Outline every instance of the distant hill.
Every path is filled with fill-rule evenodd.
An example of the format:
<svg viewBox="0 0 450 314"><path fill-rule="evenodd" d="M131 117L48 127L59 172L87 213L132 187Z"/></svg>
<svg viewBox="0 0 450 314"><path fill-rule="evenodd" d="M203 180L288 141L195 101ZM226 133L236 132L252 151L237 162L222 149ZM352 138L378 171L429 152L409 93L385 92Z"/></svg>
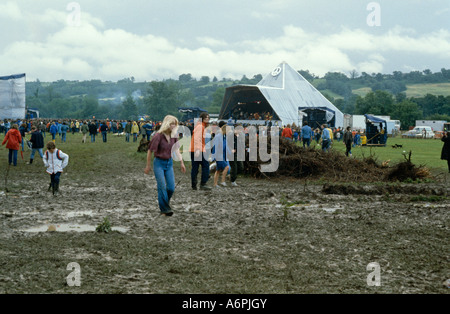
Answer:
<svg viewBox="0 0 450 314"><path fill-rule="evenodd" d="M132 76L115 82L98 80L80 81L73 81L59 80L55 82L42 82L38 80L26 83L27 106L40 109L44 116L61 117L79 117L86 118L95 113L99 116L122 118L124 110L123 105L128 95L135 101L130 106L136 106L138 114L146 114L149 110L148 105L145 100L151 93L151 86L153 82L136 82ZM359 97L363 98L371 92L380 91L387 92L397 99L407 98L413 100L423 98L427 95L444 96L444 100L431 99L435 104L427 104L432 110L423 110L423 114L429 116L438 112L438 108L444 106L446 109L450 98L450 70L442 69L441 72L433 73L429 70L404 73L398 71L391 74L377 74L357 73L353 71L348 75L336 72L329 72L323 77L318 77L303 69L298 72L341 110L347 113L353 114ZM181 74L177 80L173 79L164 80L160 83L166 84L174 95L182 95L174 106L191 106L200 107L207 110L211 113L218 113L222 104L224 94L227 87L244 84L255 85L264 77L260 74L255 75L250 79L245 76L238 80L224 78L220 79L204 76L199 79L193 78L191 74ZM450 115L446 110L440 110L439 114Z"/></svg>

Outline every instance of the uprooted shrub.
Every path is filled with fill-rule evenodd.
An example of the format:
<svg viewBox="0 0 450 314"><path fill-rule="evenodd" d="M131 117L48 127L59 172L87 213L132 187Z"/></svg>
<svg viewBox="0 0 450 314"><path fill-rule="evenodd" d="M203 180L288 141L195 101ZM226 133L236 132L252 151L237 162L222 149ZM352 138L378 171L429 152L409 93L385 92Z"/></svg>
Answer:
<svg viewBox="0 0 450 314"><path fill-rule="evenodd" d="M411 158L412 152L410 151L408 155L404 154L405 161L397 164L397 165L390 169L386 177L387 180L392 181L398 181L402 182L409 181L415 181L420 179L424 179L430 177L431 173L430 173L429 169L424 166L417 166L411 162Z"/></svg>
<svg viewBox="0 0 450 314"><path fill-rule="evenodd" d="M304 148L297 145L293 142L280 137L278 156L279 158L279 167L275 172L265 173L261 172L261 165L265 164L258 157L258 161L251 161L247 158L245 164L246 173L256 178L269 177L320 178L335 181L360 182L374 182L387 180L392 181L400 181L422 179L430 176L430 172L425 167L413 165L410 158L404 162L400 163L393 167L378 164L373 155L369 157L361 159L349 158L343 154L335 151L325 152L319 149L311 148ZM271 147L269 137L268 142L268 147Z"/></svg>

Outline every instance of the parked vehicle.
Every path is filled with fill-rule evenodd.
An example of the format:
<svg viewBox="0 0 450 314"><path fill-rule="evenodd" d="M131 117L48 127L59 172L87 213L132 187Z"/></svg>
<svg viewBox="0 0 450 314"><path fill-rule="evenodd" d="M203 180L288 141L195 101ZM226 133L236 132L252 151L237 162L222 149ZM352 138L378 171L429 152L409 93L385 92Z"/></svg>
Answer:
<svg viewBox="0 0 450 314"><path fill-rule="evenodd" d="M431 139L435 137L435 133L432 131L431 127L427 126L418 126L413 129L407 132L402 135L403 138L422 138Z"/></svg>
<svg viewBox="0 0 450 314"><path fill-rule="evenodd" d="M434 138L437 139L441 139L443 137L444 131L438 131L433 133L435 133L435 134Z"/></svg>

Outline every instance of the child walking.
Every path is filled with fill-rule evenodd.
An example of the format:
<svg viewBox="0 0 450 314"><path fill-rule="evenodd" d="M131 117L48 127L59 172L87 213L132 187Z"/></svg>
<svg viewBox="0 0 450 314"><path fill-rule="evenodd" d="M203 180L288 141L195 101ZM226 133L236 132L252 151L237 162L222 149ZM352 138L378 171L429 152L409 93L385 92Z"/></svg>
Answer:
<svg viewBox="0 0 450 314"><path fill-rule="evenodd" d="M64 168L68 165L69 160L69 156L61 151L62 150L57 149L55 143L52 141L46 144L47 150L44 155L43 161L46 168L47 168L46 172L51 175L51 181L48 191L52 190L53 195L57 195L59 193L59 189L60 177L62 173Z"/></svg>
<svg viewBox="0 0 450 314"><path fill-rule="evenodd" d="M214 147L213 145L214 151L214 158L216 161L216 170L214 178L214 186L215 188L219 187L218 184L219 177L221 176L221 185L226 187L226 177L230 168L228 160L228 156L231 156L232 153L227 144L226 134L227 135L226 131L227 125L223 125L220 133L216 135L213 141Z"/></svg>

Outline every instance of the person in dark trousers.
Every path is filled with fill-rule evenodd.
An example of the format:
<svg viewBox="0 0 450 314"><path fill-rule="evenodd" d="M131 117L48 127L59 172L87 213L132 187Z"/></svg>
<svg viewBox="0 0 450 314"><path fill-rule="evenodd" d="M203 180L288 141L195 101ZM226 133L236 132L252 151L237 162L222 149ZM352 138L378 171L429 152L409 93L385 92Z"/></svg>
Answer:
<svg viewBox="0 0 450 314"><path fill-rule="evenodd" d="M41 158L43 158L44 138L40 130L38 130L34 125L31 129L31 133L32 132L30 141L32 144L32 151L30 156L30 160L28 164L32 164L34 159L35 153L38 152Z"/></svg>
<svg viewBox="0 0 450 314"><path fill-rule="evenodd" d="M103 122L100 127L100 131L102 135L103 142L106 143L107 141L107 134L109 130L108 126L106 122Z"/></svg>
<svg viewBox="0 0 450 314"><path fill-rule="evenodd" d="M205 157L206 150L205 145L205 129L208 127L210 118L208 113L204 112L200 116L200 120L195 127L192 134L190 150L192 167L191 172L191 182L193 190L197 190L197 178L200 165L202 170L200 189L204 190L208 190L212 189L206 185L209 179L210 170L209 166L209 161Z"/></svg>
<svg viewBox="0 0 450 314"><path fill-rule="evenodd" d="M91 142L95 142L95 138L97 134L97 128L95 123L93 122L92 121L89 125L89 131L91 138Z"/></svg>
<svg viewBox="0 0 450 314"><path fill-rule="evenodd" d="M311 142L312 138L314 135L314 133L312 129L308 124L309 123L305 121L301 130L301 136L303 144L303 148L305 148L307 146L309 149Z"/></svg>
<svg viewBox="0 0 450 314"><path fill-rule="evenodd" d="M444 134L442 138L441 139L442 142L444 142L444 145L442 149L441 155L441 159L443 160L447 160L449 173L450 173L450 132L446 131L448 132L444 132Z"/></svg>
<svg viewBox="0 0 450 314"><path fill-rule="evenodd" d="M9 165L14 164L12 165L17 166L17 155L20 148L20 144L22 143L22 137L19 130L19 126L16 124L14 124L11 129L7 132L5 137L2 143L2 146L6 144L6 148L9 149L9 153L8 157Z"/></svg>
<svg viewBox="0 0 450 314"><path fill-rule="evenodd" d="M130 136L132 132L131 133L132 129L132 124L130 120L129 120L125 126L124 130L125 134L125 140L126 142L130 142Z"/></svg>
<svg viewBox="0 0 450 314"><path fill-rule="evenodd" d="M62 150L57 149L55 144L53 141L46 144L47 150L44 155L43 161L46 168L46 172L51 176L51 182L48 190L53 192L53 195L57 195L59 192L60 177L64 169L68 164L69 160L69 156L61 151Z"/></svg>
<svg viewBox="0 0 450 314"><path fill-rule="evenodd" d="M234 135L234 145L232 150L233 156L233 158L230 158L230 165L231 169L230 174L231 186L233 187L237 187L238 185L236 182L239 173L243 172L244 170L244 160L238 160L240 159L238 158L243 156L238 156L238 149L240 141L244 141L244 150L245 148L245 134L241 131L243 130L242 125L236 124L234 130L233 129Z"/></svg>
<svg viewBox="0 0 450 314"><path fill-rule="evenodd" d="M346 130L343 137L343 142L346 147L346 156L348 157L349 155L352 156L351 150L353 142L353 137L352 132L350 127L348 126L346 129Z"/></svg>

